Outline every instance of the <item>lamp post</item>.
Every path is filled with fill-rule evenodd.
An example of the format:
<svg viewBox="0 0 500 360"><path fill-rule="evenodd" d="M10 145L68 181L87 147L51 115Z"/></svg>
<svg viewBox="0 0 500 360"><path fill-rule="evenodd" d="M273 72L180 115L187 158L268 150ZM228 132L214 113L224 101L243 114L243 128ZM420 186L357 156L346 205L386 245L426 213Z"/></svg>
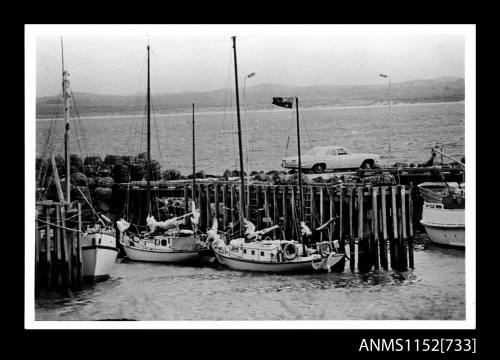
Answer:
<svg viewBox="0 0 500 360"><path fill-rule="evenodd" d="M385 74L380 74L379 73L380 77L387 78L388 80L388 96L389 116L389 145L388 149L389 153L389 163L390 165L392 161L391 154L391 147L392 127L392 111L391 84L391 79L389 75Z"/></svg>
<svg viewBox="0 0 500 360"><path fill-rule="evenodd" d="M248 132L246 132L246 142L247 150L246 154L247 168L247 183L251 182L250 181L250 166L248 154L249 145L248 138ZM247 78L251 78L257 74L253 72L244 77L244 93L245 107L248 109L246 97L246 82ZM247 204L251 203L250 202L250 191L248 191L247 198ZM247 213L246 215L248 219L249 218L249 214ZM248 126L246 126L247 128L248 130Z"/></svg>

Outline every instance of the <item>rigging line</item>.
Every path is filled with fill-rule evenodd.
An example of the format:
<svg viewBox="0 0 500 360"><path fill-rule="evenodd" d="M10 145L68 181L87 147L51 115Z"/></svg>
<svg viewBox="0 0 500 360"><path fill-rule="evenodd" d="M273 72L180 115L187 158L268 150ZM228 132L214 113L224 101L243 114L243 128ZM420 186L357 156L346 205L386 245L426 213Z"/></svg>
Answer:
<svg viewBox="0 0 500 360"><path fill-rule="evenodd" d="M52 117L49 123L49 127L47 128L46 135L45 143L42 149L42 159L46 157L50 145L53 140L53 138L56 127L57 118L61 104L62 100L60 94L58 97L58 101L54 110L53 116Z"/></svg>

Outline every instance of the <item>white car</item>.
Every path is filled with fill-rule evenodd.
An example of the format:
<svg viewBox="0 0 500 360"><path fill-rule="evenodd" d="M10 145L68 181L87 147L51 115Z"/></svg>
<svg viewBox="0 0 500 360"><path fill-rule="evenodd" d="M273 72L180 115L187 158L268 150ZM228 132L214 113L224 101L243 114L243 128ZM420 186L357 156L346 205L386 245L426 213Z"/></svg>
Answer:
<svg viewBox="0 0 500 360"><path fill-rule="evenodd" d="M316 146L301 155L301 160L302 170L310 170L316 173L321 173L327 170L342 170L364 168L373 168L379 160L380 156L376 154L364 153L353 153L344 147L340 146ZM292 156L283 159L281 164L283 168L298 169L298 156Z"/></svg>

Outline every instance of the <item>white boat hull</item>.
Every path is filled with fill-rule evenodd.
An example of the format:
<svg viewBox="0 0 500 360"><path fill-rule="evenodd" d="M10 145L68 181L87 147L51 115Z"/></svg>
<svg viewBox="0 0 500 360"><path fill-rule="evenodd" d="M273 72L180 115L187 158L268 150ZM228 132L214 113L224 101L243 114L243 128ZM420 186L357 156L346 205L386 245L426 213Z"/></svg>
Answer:
<svg viewBox="0 0 500 360"><path fill-rule="evenodd" d="M88 233L90 234L85 234L82 240L82 257L83 277L85 282L91 282L105 280L109 277L116 260L119 250L115 247L116 241L115 236L105 233Z"/></svg>
<svg viewBox="0 0 500 360"><path fill-rule="evenodd" d="M313 272L317 271L312 267L313 260L299 261L275 262L265 262L239 259L221 254L214 250L215 255L219 263L226 266L231 269L236 270L243 271L266 272L282 273L283 272ZM344 261L344 254L339 254L337 261L332 267L332 268L339 264L340 261Z"/></svg>
<svg viewBox="0 0 500 360"><path fill-rule="evenodd" d="M442 245L460 247L465 247L465 209L446 209L440 204L424 203L421 222L424 226L431 241Z"/></svg>
<svg viewBox="0 0 500 360"><path fill-rule="evenodd" d="M105 280L109 277L116 260L119 250L115 248L97 245L91 245L89 246L82 247L82 260L84 281L89 282Z"/></svg>
<svg viewBox="0 0 500 360"><path fill-rule="evenodd" d="M191 262L200 260L201 256L201 252L199 250L191 251L166 251L150 250L126 246L123 246L125 252L128 258L134 261L155 262L174 263Z"/></svg>

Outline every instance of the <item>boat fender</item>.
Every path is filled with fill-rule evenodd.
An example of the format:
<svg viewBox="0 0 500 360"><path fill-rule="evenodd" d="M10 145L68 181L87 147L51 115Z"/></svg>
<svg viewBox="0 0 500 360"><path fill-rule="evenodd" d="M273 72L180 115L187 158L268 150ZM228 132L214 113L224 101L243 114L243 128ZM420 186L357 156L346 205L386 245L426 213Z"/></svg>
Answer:
<svg viewBox="0 0 500 360"><path fill-rule="evenodd" d="M326 257L330 254L332 250L331 245L331 244L326 242L324 243L319 244L319 250L322 257Z"/></svg>
<svg viewBox="0 0 500 360"><path fill-rule="evenodd" d="M296 245L292 243L289 243L285 245L283 249L283 254L286 260L292 260L296 258L298 254L298 249Z"/></svg>

